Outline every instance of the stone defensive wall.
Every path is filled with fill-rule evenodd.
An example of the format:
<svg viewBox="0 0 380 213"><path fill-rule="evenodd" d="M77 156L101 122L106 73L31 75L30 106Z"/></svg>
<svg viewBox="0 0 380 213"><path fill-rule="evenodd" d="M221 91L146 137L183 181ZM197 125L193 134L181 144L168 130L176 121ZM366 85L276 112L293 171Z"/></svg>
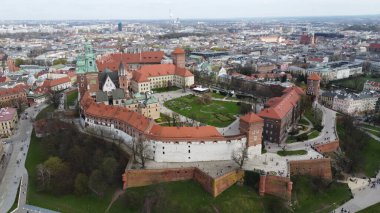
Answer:
<svg viewBox="0 0 380 213"><path fill-rule="evenodd" d="M325 158L323 159L303 160L294 161L290 161L288 166L290 173L291 177L293 175L306 175L316 177L320 177L331 182L332 178L331 163L331 159L329 158Z"/></svg>
<svg viewBox="0 0 380 213"><path fill-rule="evenodd" d="M263 196L264 194L268 194L282 198L286 200L291 200L291 195L293 184L293 183L290 179L290 178L278 176L265 175L261 175L260 177L259 190L260 195Z"/></svg>
<svg viewBox="0 0 380 213"><path fill-rule="evenodd" d="M320 153L328 153L337 151L339 148L339 140L337 140L326 144L322 144L314 146L315 150Z"/></svg>
<svg viewBox="0 0 380 213"><path fill-rule="evenodd" d="M244 175L244 171L240 170L234 171L229 172L222 176L215 178L208 175L197 168L191 167L189 168L161 169L137 170L127 170L123 175L123 189L128 189L126 188L145 186L164 182L168 182L186 180L194 180L201 184L202 187L214 197L218 196L220 194L227 189L232 185L239 181L243 180Z"/></svg>

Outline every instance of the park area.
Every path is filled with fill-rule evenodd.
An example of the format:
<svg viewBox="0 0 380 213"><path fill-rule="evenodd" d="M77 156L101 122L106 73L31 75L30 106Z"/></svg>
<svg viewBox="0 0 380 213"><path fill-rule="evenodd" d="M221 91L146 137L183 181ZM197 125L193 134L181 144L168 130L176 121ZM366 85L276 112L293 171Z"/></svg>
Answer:
<svg viewBox="0 0 380 213"><path fill-rule="evenodd" d="M234 102L218 101L212 100L207 103L200 103L197 96L193 95L188 95L176 99L170 100L164 103L164 106L184 116L208 125L219 127L225 127L229 125L234 121L235 121L240 112L240 107L239 103Z"/></svg>
<svg viewBox="0 0 380 213"><path fill-rule="evenodd" d="M367 76L362 76L352 77L340 80L330 82L332 83L330 84L340 87L347 88L352 90L361 91L363 90L364 83L368 80L378 82L380 82L380 78L375 76L365 75Z"/></svg>

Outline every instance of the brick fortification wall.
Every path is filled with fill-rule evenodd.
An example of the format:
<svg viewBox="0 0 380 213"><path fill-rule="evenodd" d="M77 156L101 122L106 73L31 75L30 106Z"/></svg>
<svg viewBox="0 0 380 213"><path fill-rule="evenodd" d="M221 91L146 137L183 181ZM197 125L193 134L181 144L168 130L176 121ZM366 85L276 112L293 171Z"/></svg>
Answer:
<svg viewBox="0 0 380 213"><path fill-rule="evenodd" d="M289 164L290 175L307 175L316 177L320 177L331 182L332 178L331 163L331 159L327 158L323 158L325 159L304 160L294 161L290 161Z"/></svg>
<svg viewBox="0 0 380 213"><path fill-rule="evenodd" d="M316 145L315 148L315 150L321 153L325 153L334 152L338 150L339 146L339 141L337 140L338 141L334 141L327 144Z"/></svg>
<svg viewBox="0 0 380 213"><path fill-rule="evenodd" d="M133 187L137 187L160 183L164 182L168 182L184 180L189 180L193 179L199 183L200 183L203 188L213 196L215 197L222 193L225 190L238 181L242 180L244 176L244 171L233 171L215 179L203 172L197 168L180 168L176 169L165 169L143 170L130 170L126 171L123 175L123 189Z"/></svg>
<svg viewBox="0 0 380 213"><path fill-rule="evenodd" d="M287 200L291 200L292 184L293 186L293 184L289 178L277 176L261 175L260 177L259 192L262 197L264 194L268 194L283 198L283 199Z"/></svg>

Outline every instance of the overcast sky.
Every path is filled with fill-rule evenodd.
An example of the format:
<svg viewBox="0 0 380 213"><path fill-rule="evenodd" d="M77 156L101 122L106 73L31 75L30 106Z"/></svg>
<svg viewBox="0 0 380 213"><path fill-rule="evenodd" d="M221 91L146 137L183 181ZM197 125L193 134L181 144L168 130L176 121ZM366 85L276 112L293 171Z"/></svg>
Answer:
<svg viewBox="0 0 380 213"><path fill-rule="evenodd" d="M353 15L380 14L380 0L1 0L0 7L0 20L25 20L36 19L40 20L73 19L168 19L171 9L173 17L182 19L195 18L239 18L262 17L293 16L319 16L342 15Z"/></svg>

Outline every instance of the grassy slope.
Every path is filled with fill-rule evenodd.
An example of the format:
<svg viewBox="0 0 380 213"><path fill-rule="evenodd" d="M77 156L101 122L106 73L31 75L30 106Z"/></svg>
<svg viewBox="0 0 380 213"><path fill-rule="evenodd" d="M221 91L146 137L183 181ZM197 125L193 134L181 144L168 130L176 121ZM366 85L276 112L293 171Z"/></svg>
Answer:
<svg viewBox="0 0 380 213"><path fill-rule="evenodd" d="M55 109L52 103L51 105L50 105L42 110L37 116L35 120L39 120L47 118L49 114L53 112Z"/></svg>
<svg viewBox="0 0 380 213"><path fill-rule="evenodd" d="M365 209L358 212L359 213L376 213L380 212L380 203L378 203L376 204L371 206Z"/></svg>
<svg viewBox="0 0 380 213"><path fill-rule="evenodd" d="M363 171L368 177L374 177L380 167L380 154L379 156L380 150L380 142L376 141L376 140L371 138L368 145L365 149L361 150L356 150L361 153L363 157L363 162L361 163ZM337 124L337 131L340 138L343 138L344 133L344 129L341 124L340 125L338 121ZM344 143L344 141L340 141L340 143Z"/></svg>
<svg viewBox="0 0 380 213"><path fill-rule="evenodd" d="M29 182L27 198L27 203L29 204L62 212L74 213L89 212L96 212L103 213L107 207L110 201L113 194L117 187L113 187L108 190L103 198L99 198L93 195L78 196L72 195L59 196L55 196L37 191L36 180L36 166L41 163L45 161L48 157L44 152L39 139L38 139L33 132L26 162L26 166L29 176ZM123 210L118 208L114 208L114 210L109 212L123 212Z"/></svg>
<svg viewBox="0 0 380 213"><path fill-rule="evenodd" d="M345 184L333 182L326 190L320 191L313 189L311 181L311 179L307 177L296 177L293 181L293 201L298 201L299 205L295 205L295 212L310 212L330 212L351 198L351 193L346 183Z"/></svg>

